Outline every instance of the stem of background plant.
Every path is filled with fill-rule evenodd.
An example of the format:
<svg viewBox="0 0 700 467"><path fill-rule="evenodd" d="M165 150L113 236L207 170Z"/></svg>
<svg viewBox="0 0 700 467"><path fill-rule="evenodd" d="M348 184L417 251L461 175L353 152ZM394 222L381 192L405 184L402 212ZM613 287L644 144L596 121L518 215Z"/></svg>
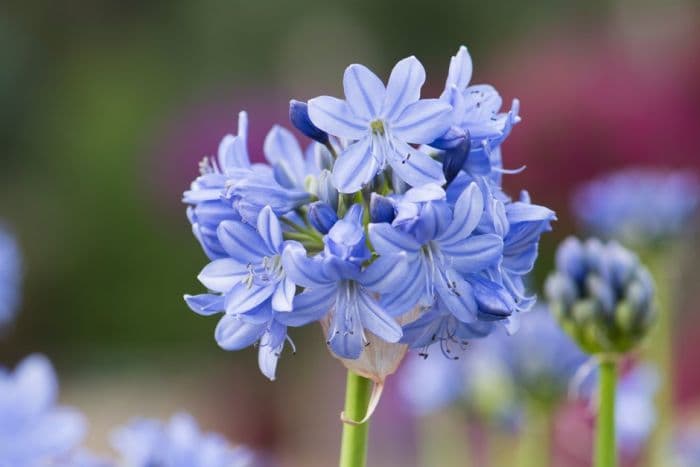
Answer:
<svg viewBox="0 0 700 467"><path fill-rule="evenodd" d="M616 394L617 362L613 359L609 358L605 358L600 361L598 383L598 413L596 425L595 450L594 467L617 467L617 452L615 430L615 406Z"/></svg>
<svg viewBox="0 0 700 467"><path fill-rule="evenodd" d="M347 423L343 424L342 440L339 467L365 467L366 463L369 421L358 425ZM363 419L367 411L372 389L372 381L348 370L344 414L346 419L358 421Z"/></svg>
<svg viewBox="0 0 700 467"><path fill-rule="evenodd" d="M656 397L657 419L656 426L649 443L648 459L647 466L652 467L664 467L668 462L668 447L671 441L672 434L674 377L673 370L673 335L674 309L670 284L674 283L666 266L673 264L671 260L678 252L657 249L649 252L642 257L655 280L658 310L657 323L648 340L645 353L646 358L654 364L659 374L660 387Z"/></svg>
<svg viewBox="0 0 700 467"><path fill-rule="evenodd" d="M551 438L553 433L552 426L552 416L551 411L548 406L531 402L525 406L525 419L521 429L518 444L518 448L517 463L518 467L549 467L551 464Z"/></svg>
<svg viewBox="0 0 700 467"><path fill-rule="evenodd" d="M452 407L422 416L418 420L418 455L421 467L466 467L471 464L470 447L471 440L468 427L464 421L464 413Z"/></svg>

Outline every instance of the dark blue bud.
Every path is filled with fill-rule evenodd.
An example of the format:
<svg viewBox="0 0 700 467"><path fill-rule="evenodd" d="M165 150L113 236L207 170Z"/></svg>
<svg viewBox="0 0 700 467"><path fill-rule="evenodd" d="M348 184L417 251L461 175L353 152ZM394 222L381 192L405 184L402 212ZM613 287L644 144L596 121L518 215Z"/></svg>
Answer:
<svg viewBox="0 0 700 467"><path fill-rule="evenodd" d="M329 143L328 134L314 125L309 116L308 111L308 105L304 102L293 100L290 101L289 115L291 123L301 132L308 137L323 144Z"/></svg>
<svg viewBox="0 0 700 467"><path fill-rule="evenodd" d="M327 204L321 201L317 201L310 204L308 210L308 220L314 228L324 235L328 233L329 231L338 220L336 212Z"/></svg>
<svg viewBox="0 0 700 467"><path fill-rule="evenodd" d="M468 138L464 138L459 145L445 151L443 155L443 172L445 176L447 184L449 185L459 173L465 164L469 155L470 143Z"/></svg>
<svg viewBox="0 0 700 467"><path fill-rule="evenodd" d="M394 220L395 216L394 204L392 200L376 193L372 193L370 199L370 218L372 223L384 223L382 222L390 223Z"/></svg>

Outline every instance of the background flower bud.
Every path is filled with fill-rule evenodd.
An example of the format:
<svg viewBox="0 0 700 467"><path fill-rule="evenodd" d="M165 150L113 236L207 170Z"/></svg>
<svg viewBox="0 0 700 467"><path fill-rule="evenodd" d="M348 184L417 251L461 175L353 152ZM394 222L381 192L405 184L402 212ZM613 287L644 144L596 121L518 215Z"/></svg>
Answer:
<svg viewBox="0 0 700 467"><path fill-rule="evenodd" d="M548 278L545 287L545 292L551 304L552 311L562 326L584 350L590 353L623 353L634 347L647 333L654 321L654 287L650 274L639 261L636 255L615 242L603 243L596 239L590 239L583 243L571 236L561 244L556 253L556 270Z"/></svg>

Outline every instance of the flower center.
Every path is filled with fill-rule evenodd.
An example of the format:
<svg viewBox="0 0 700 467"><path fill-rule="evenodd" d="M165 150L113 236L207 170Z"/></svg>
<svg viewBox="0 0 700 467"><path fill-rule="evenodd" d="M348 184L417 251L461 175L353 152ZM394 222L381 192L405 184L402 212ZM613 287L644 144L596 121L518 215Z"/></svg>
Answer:
<svg viewBox="0 0 700 467"><path fill-rule="evenodd" d="M262 262L258 265L248 264L247 267L248 273L243 282L245 283L248 288L251 288L253 284L261 286L267 286L277 283L282 280L284 276L284 272L281 259L281 255L275 255L273 256L266 256L262 258Z"/></svg>
<svg viewBox="0 0 700 467"><path fill-rule="evenodd" d="M370 127L372 131L372 133L376 135L383 136L385 135L385 130L384 123L382 120L378 119L376 120L375 120L370 123Z"/></svg>

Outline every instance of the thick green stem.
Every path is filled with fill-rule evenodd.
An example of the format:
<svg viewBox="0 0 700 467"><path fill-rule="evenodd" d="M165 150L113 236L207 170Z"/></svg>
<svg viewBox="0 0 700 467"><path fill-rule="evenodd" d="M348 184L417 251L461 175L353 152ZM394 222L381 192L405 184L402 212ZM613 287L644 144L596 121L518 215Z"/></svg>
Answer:
<svg viewBox="0 0 700 467"><path fill-rule="evenodd" d="M599 387L598 399L599 407L596 427L595 450L595 467L617 467L617 455L615 429L615 408L617 369L617 363L613 360L606 359L601 361L599 369L599 379L598 383Z"/></svg>
<svg viewBox="0 0 700 467"><path fill-rule="evenodd" d="M347 422L343 424L343 431L339 467L365 467L366 463L369 422L355 425ZM353 421L360 421L365 417L368 407L372 390L372 382L368 379L358 375L348 369L344 413L345 419Z"/></svg>

